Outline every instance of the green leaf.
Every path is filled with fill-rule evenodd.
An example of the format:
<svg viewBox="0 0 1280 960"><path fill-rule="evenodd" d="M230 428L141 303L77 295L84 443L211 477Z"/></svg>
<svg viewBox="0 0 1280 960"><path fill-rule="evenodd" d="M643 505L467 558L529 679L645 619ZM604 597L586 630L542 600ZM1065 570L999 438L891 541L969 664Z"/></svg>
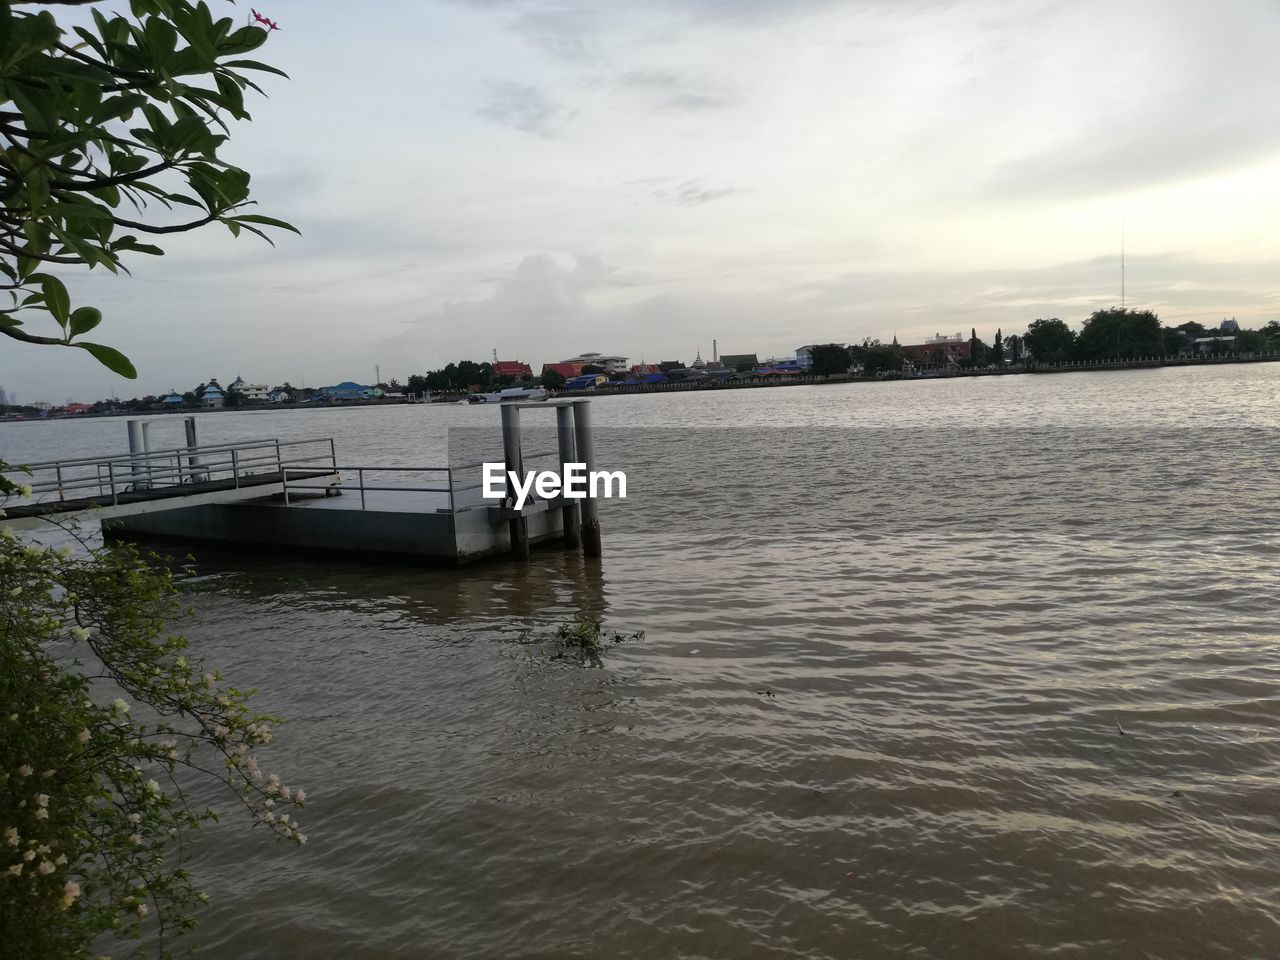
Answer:
<svg viewBox="0 0 1280 960"><path fill-rule="evenodd" d="M44 273L40 277L46 308L64 330L69 322L70 314L70 300L65 286L59 278Z"/></svg>
<svg viewBox="0 0 1280 960"><path fill-rule="evenodd" d="M105 345L87 342L77 342L72 345L86 350L105 366L123 377L130 379L137 379L137 370L130 360L117 350Z"/></svg>
<svg viewBox="0 0 1280 960"><path fill-rule="evenodd" d="M75 337L91 330L100 324L103 316L98 309L86 306L78 308L72 312L69 320L70 336Z"/></svg>
<svg viewBox="0 0 1280 960"><path fill-rule="evenodd" d="M293 232L301 236L300 230L288 222L262 215L254 214L239 215L233 219L240 223L252 223L275 227Z"/></svg>
<svg viewBox="0 0 1280 960"><path fill-rule="evenodd" d="M258 61L241 59L242 60L226 61L222 66L231 67L237 67L245 69L249 69L271 73L289 79L288 74L281 70Z"/></svg>

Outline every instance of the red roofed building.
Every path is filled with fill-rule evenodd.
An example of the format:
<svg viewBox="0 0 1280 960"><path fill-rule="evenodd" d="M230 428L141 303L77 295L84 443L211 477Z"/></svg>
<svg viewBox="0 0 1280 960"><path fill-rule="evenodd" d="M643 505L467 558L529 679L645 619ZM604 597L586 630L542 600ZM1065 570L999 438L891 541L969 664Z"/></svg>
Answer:
<svg viewBox="0 0 1280 960"><path fill-rule="evenodd" d="M922 344L904 345L902 348L908 359L915 363L918 368L941 368L957 365L959 361L970 356L971 342L958 333L951 336L938 334L929 338Z"/></svg>
<svg viewBox="0 0 1280 960"><path fill-rule="evenodd" d="M61 408L61 412L65 414L81 414L90 411L93 405L82 403L70 403Z"/></svg>
<svg viewBox="0 0 1280 960"><path fill-rule="evenodd" d="M550 371L560 374L567 380L580 375L582 371L583 364L577 363L562 363L548 363L543 365L542 370L543 375Z"/></svg>
<svg viewBox="0 0 1280 960"><path fill-rule="evenodd" d="M530 366L524 362L516 361L496 361L493 365L493 371L495 376L511 376L518 379L532 376L532 371Z"/></svg>
<svg viewBox="0 0 1280 960"><path fill-rule="evenodd" d="M629 373L633 375L641 375L652 374L661 372L657 363L640 363L631 366Z"/></svg>

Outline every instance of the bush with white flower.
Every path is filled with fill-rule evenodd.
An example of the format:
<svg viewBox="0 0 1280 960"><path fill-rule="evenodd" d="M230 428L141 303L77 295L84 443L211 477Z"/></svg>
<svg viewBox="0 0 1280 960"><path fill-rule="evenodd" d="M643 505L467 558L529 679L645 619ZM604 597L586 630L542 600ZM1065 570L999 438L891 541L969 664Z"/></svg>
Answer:
<svg viewBox="0 0 1280 960"><path fill-rule="evenodd" d="M130 546L87 546L77 551L46 549L0 528L0 850L0 955L25 960L72 957L100 951L104 935L137 940L164 956L171 948L173 933L195 926L195 909L203 899L183 865L194 832L217 814L191 798L198 776L220 781L253 821L279 838L301 845L307 839L288 812L305 804L305 793L260 770L258 754L271 739L275 718L251 711L247 693L230 686L188 654L186 640L165 630L180 610L175 576ZM0 477L0 498L15 492L13 482Z"/></svg>

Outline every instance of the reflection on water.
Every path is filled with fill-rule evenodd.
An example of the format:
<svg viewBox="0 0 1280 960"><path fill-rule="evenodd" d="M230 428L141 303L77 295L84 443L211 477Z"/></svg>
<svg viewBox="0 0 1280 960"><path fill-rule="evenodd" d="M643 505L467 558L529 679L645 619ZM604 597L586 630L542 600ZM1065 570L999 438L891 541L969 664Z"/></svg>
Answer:
<svg viewBox="0 0 1280 960"><path fill-rule="evenodd" d="M202 843L197 864L213 900L200 932L202 956L356 958L992 958L1259 958L1278 954L1276 785L1280 772L1280 662L1275 612L1280 539L1274 528L1280 368L1089 376L610 399L597 407L599 459L628 470L632 497L603 505L604 562L550 548L524 567L496 561L459 571L316 558L203 554L190 635L201 652L290 721L273 745L277 765L310 796L304 849L266 848L230 820ZM311 413L305 434L348 434L362 456L403 462L429 447L443 463L447 428L486 425L475 410ZM581 615L647 638L610 649L604 671L573 667L518 641ZM230 432L238 417L208 418Z"/></svg>

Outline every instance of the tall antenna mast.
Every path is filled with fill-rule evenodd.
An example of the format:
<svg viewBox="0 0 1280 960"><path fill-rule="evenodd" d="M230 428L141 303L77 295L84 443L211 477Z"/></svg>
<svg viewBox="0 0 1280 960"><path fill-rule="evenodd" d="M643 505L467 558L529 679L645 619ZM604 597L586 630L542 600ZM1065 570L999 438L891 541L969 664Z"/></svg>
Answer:
<svg viewBox="0 0 1280 960"><path fill-rule="evenodd" d="M381 383L380 370L380 366L375 363L375 386Z"/></svg>
<svg viewBox="0 0 1280 960"><path fill-rule="evenodd" d="M1122 311L1126 306L1125 265L1125 223L1124 210L1122 205L1121 228L1121 272L1122 294Z"/></svg>

